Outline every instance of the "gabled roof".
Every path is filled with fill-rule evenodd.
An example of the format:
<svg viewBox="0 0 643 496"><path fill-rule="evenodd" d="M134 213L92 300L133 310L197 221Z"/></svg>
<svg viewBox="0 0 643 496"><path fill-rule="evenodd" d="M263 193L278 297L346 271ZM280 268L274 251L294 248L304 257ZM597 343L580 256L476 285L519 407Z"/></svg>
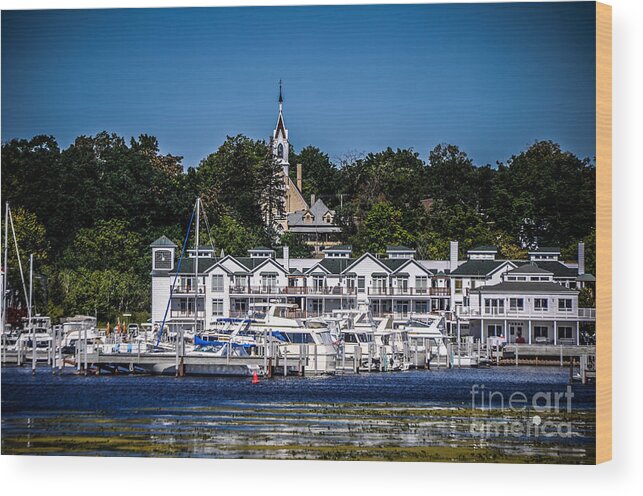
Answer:
<svg viewBox="0 0 643 496"><path fill-rule="evenodd" d="M586 273L583 274L578 276L576 280L582 282L596 282L596 278L592 274Z"/></svg>
<svg viewBox="0 0 643 496"><path fill-rule="evenodd" d="M288 273L284 267L273 259L271 258L264 258L262 259L254 259L256 260L260 260L261 263L255 265L253 269L252 268L252 272L256 272L264 268L265 265L272 265L278 270L282 272L287 274Z"/></svg>
<svg viewBox="0 0 643 496"><path fill-rule="evenodd" d="M508 263L515 266L512 262L503 260L468 260L451 272L451 276L485 276L494 272L504 264Z"/></svg>
<svg viewBox="0 0 643 496"><path fill-rule="evenodd" d="M390 267L394 265L387 262L401 262L394 270L394 274L400 274L400 271L404 269L409 265L413 264L420 268L423 271L429 275L433 275L433 272L424 266L414 259L399 259L395 260L384 260L385 264Z"/></svg>
<svg viewBox="0 0 643 496"><path fill-rule="evenodd" d="M535 263L527 263L518 267L507 272L507 274L545 274L552 275L553 273L537 266Z"/></svg>
<svg viewBox="0 0 643 496"><path fill-rule="evenodd" d="M180 269L179 274L195 274L195 266L196 258L183 258ZM199 274L203 274L221 259L214 258L199 258L198 270ZM178 262L176 268L178 270ZM176 271L171 272L176 274Z"/></svg>
<svg viewBox="0 0 643 496"><path fill-rule="evenodd" d="M163 235L148 246L153 247L172 247L176 248L178 246L170 240L167 236Z"/></svg>
<svg viewBox="0 0 643 496"><path fill-rule="evenodd" d="M323 217L328 213L334 214L334 212L327 207L321 199L317 199L313 205L309 209L293 212L287 215L287 220L289 228L296 227L304 228L319 227L329 228L330 227L337 227L331 224L324 222ZM308 223L304 222L304 217L308 212L312 217L312 222Z"/></svg>
<svg viewBox="0 0 643 496"><path fill-rule="evenodd" d="M349 264L341 273L346 273L350 272L353 267L357 265L366 258L370 258L371 259L388 272L392 271L388 266L384 264L384 260L377 259L376 257L371 254L367 252L357 259L351 259L352 263Z"/></svg>
<svg viewBox="0 0 643 496"><path fill-rule="evenodd" d="M329 273L339 275L349 266L355 261L355 259L349 258L326 258L320 261L319 265L325 268Z"/></svg>
<svg viewBox="0 0 643 496"><path fill-rule="evenodd" d="M541 261L539 260L534 262L537 266L548 271L552 273L555 278L575 278L578 274L577 268L572 268L565 265L559 261Z"/></svg>
<svg viewBox="0 0 643 496"><path fill-rule="evenodd" d="M568 288L560 284L553 282L504 282L490 286L484 286L471 290L471 292L488 293L542 293L546 294L551 293L578 293L577 290Z"/></svg>

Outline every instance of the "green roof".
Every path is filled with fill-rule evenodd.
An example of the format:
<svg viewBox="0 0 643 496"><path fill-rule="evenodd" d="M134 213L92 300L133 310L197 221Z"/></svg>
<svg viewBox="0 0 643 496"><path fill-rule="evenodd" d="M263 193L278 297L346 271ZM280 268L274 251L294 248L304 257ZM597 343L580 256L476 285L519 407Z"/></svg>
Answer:
<svg viewBox="0 0 643 496"><path fill-rule="evenodd" d="M163 235L148 246L153 247L177 247L177 245L170 240L167 236Z"/></svg>
<svg viewBox="0 0 643 496"><path fill-rule="evenodd" d="M405 264L409 262L409 259L380 259L379 261L392 271L394 271L398 269Z"/></svg>
<svg viewBox="0 0 643 496"><path fill-rule="evenodd" d="M398 251L412 252L416 251L412 248L400 245L388 245L387 244L386 249L387 252L392 251Z"/></svg>
<svg viewBox="0 0 643 496"><path fill-rule="evenodd" d="M196 258L183 258L180 269L179 274L194 274L195 270L195 264ZM199 273L201 274L211 267L220 259L216 258L199 258ZM178 261L177 264L178 267Z"/></svg>
<svg viewBox="0 0 643 496"><path fill-rule="evenodd" d="M596 278L592 274L586 273L581 275L580 274L577 278L577 281L584 282L596 282Z"/></svg>
<svg viewBox="0 0 643 496"><path fill-rule="evenodd" d="M451 272L451 275L456 276L485 276L489 274L505 263L505 261L495 260L468 260Z"/></svg>
<svg viewBox="0 0 643 496"><path fill-rule="evenodd" d="M333 274L339 274L355 261L355 259L349 258L325 258L320 261L319 265Z"/></svg>
<svg viewBox="0 0 643 496"><path fill-rule="evenodd" d="M467 251L469 252L497 252L497 247L492 245L479 245L477 246L472 248Z"/></svg>
<svg viewBox="0 0 643 496"><path fill-rule="evenodd" d="M352 251L352 245L334 245L336 246L329 247L323 250L324 252L343 251Z"/></svg>
<svg viewBox="0 0 643 496"><path fill-rule="evenodd" d="M539 267L534 263L528 263L518 267L507 272L509 274L553 274L551 272Z"/></svg>
<svg viewBox="0 0 643 496"><path fill-rule="evenodd" d="M539 247L528 251L530 252L528 253L560 253L560 248L558 247Z"/></svg>
<svg viewBox="0 0 643 496"><path fill-rule="evenodd" d="M553 273L553 276L559 278L575 278L578 274L577 269L569 267L558 261L536 261L535 264L539 267Z"/></svg>
<svg viewBox="0 0 643 496"><path fill-rule="evenodd" d="M470 291L472 292L489 293L574 293L578 293L577 290L568 288L560 284L552 282L504 282L491 286L484 286Z"/></svg>

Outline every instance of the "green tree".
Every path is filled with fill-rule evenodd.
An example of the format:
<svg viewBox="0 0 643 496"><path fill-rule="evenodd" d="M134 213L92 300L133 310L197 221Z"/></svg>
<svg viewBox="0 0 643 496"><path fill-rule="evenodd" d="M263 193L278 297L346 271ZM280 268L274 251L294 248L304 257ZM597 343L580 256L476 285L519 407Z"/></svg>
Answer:
<svg viewBox="0 0 643 496"><path fill-rule="evenodd" d="M322 152L319 148L309 145L301 150L298 154L294 153L290 155L290 175L293 182L296 182L296 164L302 164L302 180L303 194L305 198L310 198L312 194L322 199L331 209L339 204L339 195L342 191L343 187L340 172L336 166L332 163L328 155Z"/></svg>
<svg viewBox="0 0 643 496"><path fill-rule="evenodd" d="M387 244L404 245L412 244L413 240L411 235L402 225L402 214L400 210L387 202L381 202L374 205L367 215L363 225L354 244L361 251L375 253L385 253Z"/></svg>

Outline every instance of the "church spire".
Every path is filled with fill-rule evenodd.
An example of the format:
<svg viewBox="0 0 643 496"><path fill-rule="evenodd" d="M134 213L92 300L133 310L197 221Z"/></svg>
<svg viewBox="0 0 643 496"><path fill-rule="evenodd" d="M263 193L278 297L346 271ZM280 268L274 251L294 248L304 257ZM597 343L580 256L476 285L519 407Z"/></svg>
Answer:
<svg viewBox="0 0 643 496"><path fill-rule="evenodd" d="M282 81L280 78L279 85L279 99L280 109L283 103L282 88Z"/></svg>

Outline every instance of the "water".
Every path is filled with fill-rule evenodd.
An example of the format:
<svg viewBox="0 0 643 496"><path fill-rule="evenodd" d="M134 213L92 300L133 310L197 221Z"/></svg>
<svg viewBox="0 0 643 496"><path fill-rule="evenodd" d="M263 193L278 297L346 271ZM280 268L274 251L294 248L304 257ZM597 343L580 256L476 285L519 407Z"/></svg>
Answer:
<svg viewBox="0 0 643 496"><path fill-rule="evenodd" d="M569 370L545 367L496 367L487 369L421 370L387 374L365 374L344 376L275 378L252 385L249 378L103 376L54 375L42 368L33 377L29 368L3 368L2 373L2 453L301 458L364 459L460 459L470 462L481 456L488 461L541 461L587 463L593 461L595 390L594 385L572 385L571 413L564 398L560 403L560 412L508 411L509 396L521 392L530 403L537 394L540 406L568 390ZM535 414L560 423L568 423L574 434L569 437L560 432L552 436L527 431L508 434L503 428L516 421L530 428ZM472 431L479 422L496 430L483 435ZM472 384L487 395L478 394L472 406Z"/></svg>

